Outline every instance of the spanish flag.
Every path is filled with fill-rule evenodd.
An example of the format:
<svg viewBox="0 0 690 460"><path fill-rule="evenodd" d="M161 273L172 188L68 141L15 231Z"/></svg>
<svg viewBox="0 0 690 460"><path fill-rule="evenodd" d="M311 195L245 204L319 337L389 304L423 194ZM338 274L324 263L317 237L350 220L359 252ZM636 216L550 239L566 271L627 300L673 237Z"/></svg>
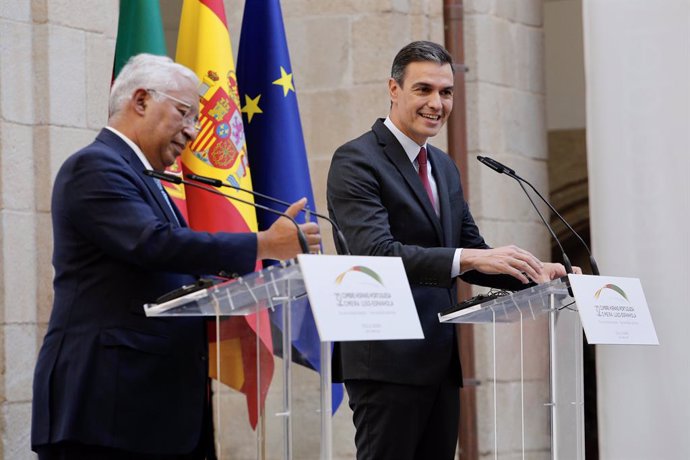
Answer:
<svg viewBox="0 0 690 460"><path fill-rule="evenodd" d="M182 155L183 172L207 176L247 189L252 187L230 38L222 0L183 0L176 55L176 61L194 70L202 82L199 90L201 127L196 139ZM246 394L250 423L255 429L273 374L273 350L268 316L265 311L256 315L233 317L221 322L219 339L213 324L209 326L210 375L216 379L216 340L220 339L221 368L219 380L229 386ZM204 231L256 232L257 228L255 208L200 190L188 187L186 191L187 209L191 228ZM239 192L230 191L245 200L252 200Z"/></svg>

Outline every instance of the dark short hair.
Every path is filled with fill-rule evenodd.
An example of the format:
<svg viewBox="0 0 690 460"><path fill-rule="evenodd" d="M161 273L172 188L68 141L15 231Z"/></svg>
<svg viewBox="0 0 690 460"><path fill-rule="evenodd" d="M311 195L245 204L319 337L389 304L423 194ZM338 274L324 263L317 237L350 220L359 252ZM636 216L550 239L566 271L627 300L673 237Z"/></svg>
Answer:
<svg viewBox="0 0 690 460"><path fill-rule="evenodd" d="M411 62L422 62L426 61L438 63L440 65L449 64L454 74L453 59L449 52L442 46L436 43L428 41L415 41L402 48L397 54L394 59L391 70L391 77L402 87L406 68Z"/></svg>

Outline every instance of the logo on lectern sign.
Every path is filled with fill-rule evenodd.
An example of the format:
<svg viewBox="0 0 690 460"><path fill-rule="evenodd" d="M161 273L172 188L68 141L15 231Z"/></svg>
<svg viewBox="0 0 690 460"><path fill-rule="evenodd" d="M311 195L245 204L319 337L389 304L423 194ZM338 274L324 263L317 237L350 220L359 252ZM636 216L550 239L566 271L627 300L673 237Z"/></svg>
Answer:
<svg viewBox="0 0 690 460"><path fill-rule="evenodd" d="M371 315L384 314L395 314L391 309L395 306L392 293L386 288L381 277L374 269L361 265L356 265L342 272L335 278L333 294L336 307L346 309L342 314L361 314L364 309L370 309ZM380 328L381 324L370 323L368 329L372 331Z"/></svg>

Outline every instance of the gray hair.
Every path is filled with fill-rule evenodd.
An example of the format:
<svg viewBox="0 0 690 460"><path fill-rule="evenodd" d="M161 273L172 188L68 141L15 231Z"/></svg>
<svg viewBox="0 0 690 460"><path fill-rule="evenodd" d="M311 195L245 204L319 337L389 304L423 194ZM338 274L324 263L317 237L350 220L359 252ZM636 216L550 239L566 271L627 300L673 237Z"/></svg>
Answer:
<svg viewBox="0 0 690 460"><path fill-rule="evenodd" d="M122 69L112 85L109 100L109 116L113 115L121 109L137 89L153 89L161 91L177 90L179 86L178 76L185 78L198 87L199 80L195 73L183 65L176 63L168 57L143 53L131 57Z"/></svg>
<svg viewBox="0 0 690 460"><path fill-rule="evenodd" d="M446 64L450 64L454 74L452 57L444 47L436 43L425 41L415 41L402 48L397 54L394 59L391 70L391 76L402 88L407 65L413 62L434 62L441 65Z"/></svg>

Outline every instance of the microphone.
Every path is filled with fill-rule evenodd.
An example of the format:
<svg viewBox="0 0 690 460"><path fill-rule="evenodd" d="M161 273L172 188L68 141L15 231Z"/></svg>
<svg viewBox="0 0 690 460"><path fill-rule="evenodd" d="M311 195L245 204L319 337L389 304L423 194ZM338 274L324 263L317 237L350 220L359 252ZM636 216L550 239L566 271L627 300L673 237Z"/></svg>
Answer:
<svg viewBox="0 0 690 460"><path fill-rule="evenodd" d="M186 178L208 185L218 188L223 187L227 187L253 195L272 202L286 206L290 206L292 204L283 200L251 190L242 188L222 181L214 178L192 174L186 174ZM305 208L300 211L304 213L308 216L312 214L319 218L323 219L329 222L333 228L339 244L346 255L351 255L347 242L339 226L331 219L327 215L320 214Z"/></svg>
<svg viewBox="0 0 690 460"><path fill-rule="evenodd" d="M214 189L206 187L197 183L185 180L181 177L172 174L164 173L152 170L144 170L145 175L161 180L177 184L184 184L196 188L243 203L262 210L287 218L295 225L299 242L303 253L308 254L309 252L309 247L306 238L299 225L292 217L286 214L268 207L228 195Z"/></svg>
<svg viewBox="0 0 690 460"><path fill-rule="evenodd" d="M599 276L600 274L597 264L588 246L582 238L550 203L539 192L530 182L517 175L514 170L491 158L487 157L477 156L477 160L499 173L505 174L516 180L529 198L530 196L525 189L522 183L526 183L550 209L580 242L587 252L589 256L590 265L593 275ZM556 241L563 254L564 258L567 258L560 242L551 228L540 214L542 220L549 230Z"/></svg>

